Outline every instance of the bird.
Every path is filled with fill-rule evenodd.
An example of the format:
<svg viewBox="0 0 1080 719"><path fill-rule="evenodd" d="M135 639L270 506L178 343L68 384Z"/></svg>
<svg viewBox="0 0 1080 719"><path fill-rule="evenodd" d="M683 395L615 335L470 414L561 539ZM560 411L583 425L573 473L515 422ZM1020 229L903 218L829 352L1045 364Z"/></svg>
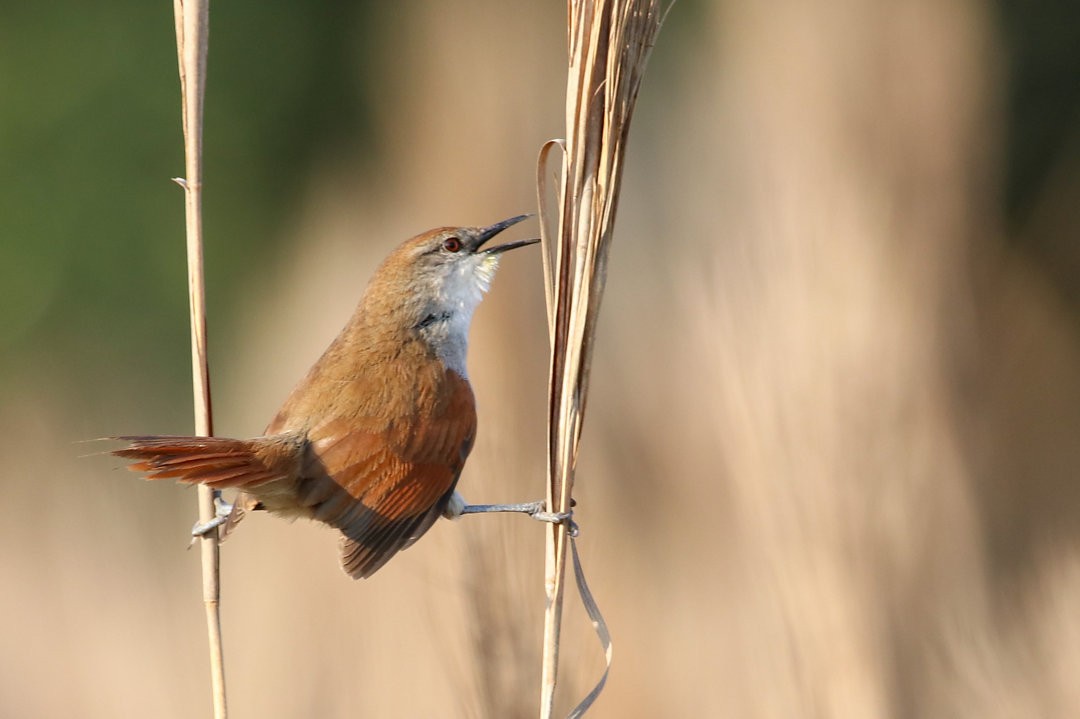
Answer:
<svg viewBox="0 0 1080 719"><path fill-rule="evenodd" d="M502 256L508 251L540 242L530 238L487 247L488 240L531 215L519 215L486 227L439 227L400 244L374 272L351 318L288 397L261 436L247 439L146 435L113 437L127 445L110 453L133 462L128 468L152 479L169 479L240 491L231 505L218 500L218 518L192 530L197 536L221 527L222 538L230 533L249 510L264 510L287 519L308 518L340 530L340 566L354 579L369 577L400 551L415 543L439 518L484 511L520 511L549 522L565 521L568 516L546 512L542 501L515 505L468 505L455 489L477 434L476 404L466 369L467 340L473 314L492 281Z"/></svg>

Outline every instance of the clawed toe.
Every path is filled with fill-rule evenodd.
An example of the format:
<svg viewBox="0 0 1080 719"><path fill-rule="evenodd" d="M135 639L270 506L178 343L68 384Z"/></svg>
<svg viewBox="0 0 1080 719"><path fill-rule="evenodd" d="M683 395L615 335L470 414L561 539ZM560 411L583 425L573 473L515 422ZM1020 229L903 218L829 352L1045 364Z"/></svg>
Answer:
<svg viewBox="0 0 1080 719"><path fill-rule="evenodd" d="M192 528L191 533L193 538L203 537L220 526L225 523L233 510L233 505L225 502L220 496L214 496L215 514L215 518L205 522L196 522Z"/></svg>

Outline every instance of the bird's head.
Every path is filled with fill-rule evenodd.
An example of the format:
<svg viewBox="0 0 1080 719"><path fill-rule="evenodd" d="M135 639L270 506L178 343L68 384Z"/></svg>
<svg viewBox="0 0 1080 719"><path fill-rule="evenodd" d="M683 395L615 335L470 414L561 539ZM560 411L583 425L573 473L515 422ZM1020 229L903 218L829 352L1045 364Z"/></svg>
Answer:
<svg viewBox="0 0 1080 719"><path fill-rule="evenodd" d="M521 215L484 227L445 227L428 231L403 243L385 261L372 279L363 303L368 314L393 319L396 326L404 330L417 332L442 354L447 363L464 374L464 350L472 315L491 283L502 255L509 250L537 243L537 239L520 240L492 246L486 244L502 231L530 217Z"/></svg>

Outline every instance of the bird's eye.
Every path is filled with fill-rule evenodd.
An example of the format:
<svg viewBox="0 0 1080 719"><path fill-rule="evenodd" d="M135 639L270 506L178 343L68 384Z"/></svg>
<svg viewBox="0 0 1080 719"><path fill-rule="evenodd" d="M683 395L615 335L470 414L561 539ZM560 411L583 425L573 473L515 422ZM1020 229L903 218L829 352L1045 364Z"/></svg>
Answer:
<svg viewBox="0 0 1080 719"><path fill-rule="evenodd" d="M459 252L462 246L460 239L456 237L451 237L444 240L442 245L443 249L449 252L454 253Z"/></svg>

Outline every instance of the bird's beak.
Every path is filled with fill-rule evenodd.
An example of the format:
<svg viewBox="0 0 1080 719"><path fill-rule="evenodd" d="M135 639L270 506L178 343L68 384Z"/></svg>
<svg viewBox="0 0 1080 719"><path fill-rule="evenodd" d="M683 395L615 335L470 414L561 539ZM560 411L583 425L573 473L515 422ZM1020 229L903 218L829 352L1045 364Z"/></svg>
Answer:
<svg viewBox="0 0 1080 719"><path fill-rule="evenodd" d="M538 243L540 242L540 238L535 238L531 239L521 240L502 244L487 249L483 251L483 254L492 255L496 255L514 249Z"/></svg>
<svg viewBox="0 0 1080 719"><path fill-rule="evenodd" d="M476 237L476 242L474 251L478 251L490 239L504 230L532 216L531 214L523 214L497 223L488 227L478 230ZM484 254L495 255L513 249L533 244L539 242L538 238L511 242L489 248L483 251Z"/></svg>

